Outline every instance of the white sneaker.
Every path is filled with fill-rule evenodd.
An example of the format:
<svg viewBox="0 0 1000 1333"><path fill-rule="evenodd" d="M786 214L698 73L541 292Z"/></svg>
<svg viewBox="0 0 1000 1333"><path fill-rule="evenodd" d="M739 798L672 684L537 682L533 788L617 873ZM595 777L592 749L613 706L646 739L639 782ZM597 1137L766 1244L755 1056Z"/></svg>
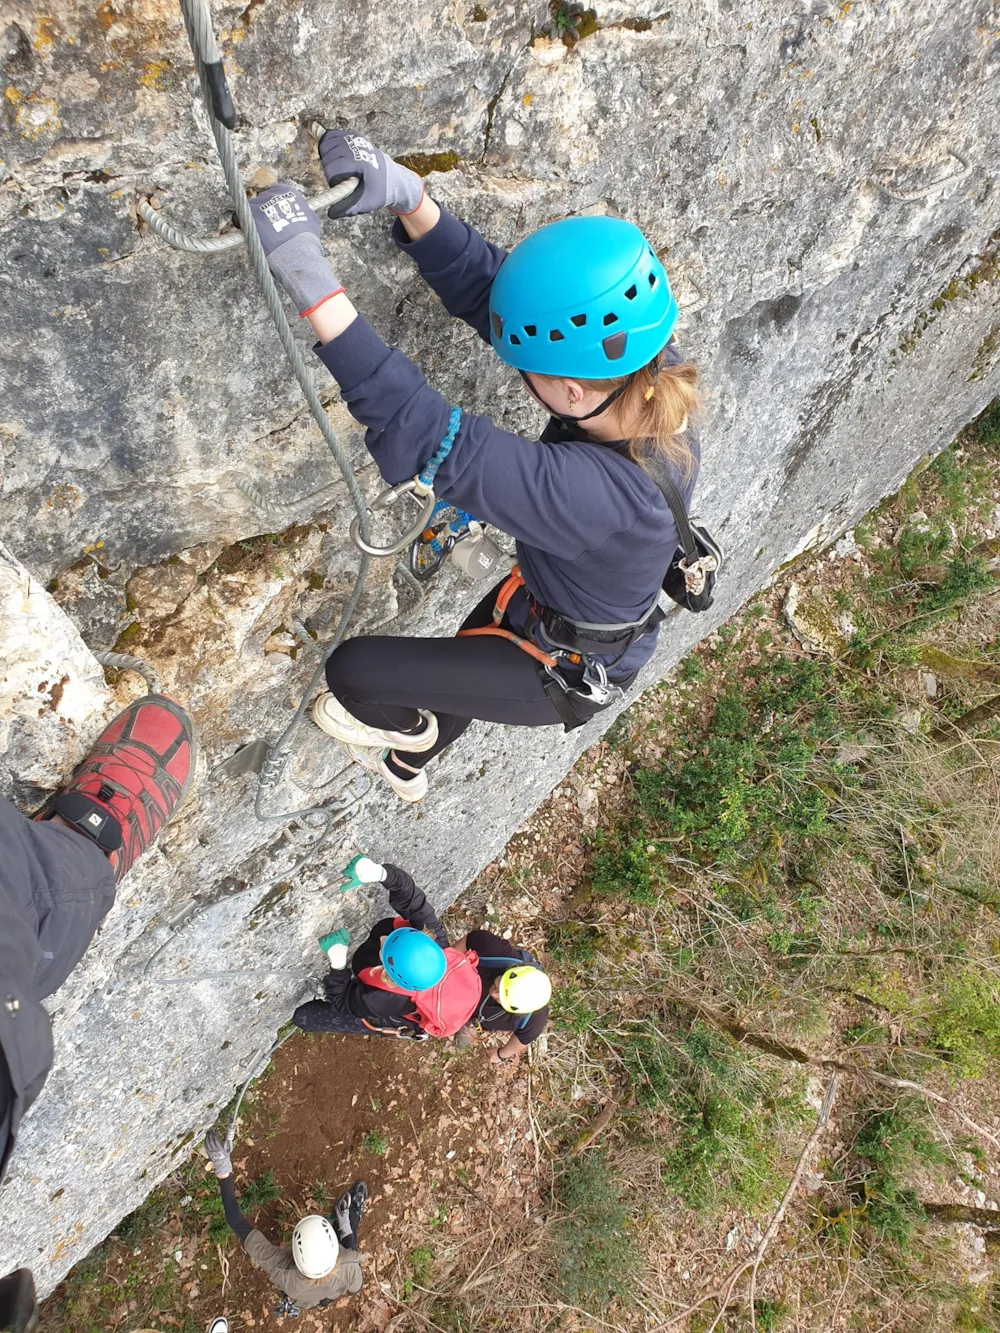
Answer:
<svg viewBox="0 0 1000 1333"><path fill-rule="evenodd" d="M425 729L415 735L404 732L367 726L352 716L331 692L325 691L318 696L311 709L312 719L320 729L335 739L346 744L371 748L397 747L405 752L420 753L432 748L438 739L438 725L436 715L429 711L418 710L425 721Z"/></svg>
<svg viewBox="0 0 1000 1333"><path fill-rule="evenodd" d="M357 746L341 742L345 750L352 759L364 768L382 777L402 800L409 803L415 803L424 799L428 790L428 780L425 771L411 768L396 756L394 760L401 767L414 774L412 778L404 779L397 776L387 765L385 761L389 753L389 749L382 747L377 748Z"/></svg>
<svg viewBox="0 0 1000 1333"><path fill-rule="evenodd" d="M229 1333L228 1319L221 1317L212 1322L206 1333Z"/></svg>

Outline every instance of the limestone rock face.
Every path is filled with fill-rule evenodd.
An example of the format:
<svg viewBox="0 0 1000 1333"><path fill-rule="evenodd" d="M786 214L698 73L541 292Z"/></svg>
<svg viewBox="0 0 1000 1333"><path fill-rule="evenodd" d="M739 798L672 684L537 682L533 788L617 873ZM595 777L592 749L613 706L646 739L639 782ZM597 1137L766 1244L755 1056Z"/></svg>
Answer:
<svg viewBox="0 0 1000 1333"><path fill-rule="evenodd" d="M45 590L0 541L0 770L5 791L16 782L55 788L85 754L87 741L110 716L113 702L102 671L73 625Z"/></svg>
<svg viewBox="0 0 1000 1333"><path fill-rule="evenodd" d="M341 923L360 930L368 909L330 890L336 866L358 848L407 864L443 906L488 861L611 716L570 735L474 726L432 774L431 797L417 812L371 790L306 723L280 780L263 794L262 813L350 801L319 857L295 871L309 828L254 819L252 774L219 783L207 775L246 741L280 733L319 662L357 568L344 489L295 387L239 249L207 258L172 251L136 219L136 199L152 198L170 220L201 234L230 227L230 214L178 13L166 0L57 0L44 14L25 0L8 0L0 26L2 78L0 504L0 606L32 619L0 628L9 661L0 728L0 779L26 809L72 767L115 703L83 645L144 655L196 715L205 760L195 798L127 881L95 944L53 1003L57 1066L30 1116L0 1202L0 1271L29 1263L44 1292L146 1194L216 1115L321 969L314 937ZM423 154L433 195L503 245L571 211L619 214L642 224L667 265L683 310L678 340L704 373L704 467L696 506L725 542L730 561L712 614L668 620L648 684L797 552L832 540L998 393L996 44L989 0L930 0L919 6L740 0L725 5L597 0L572 49L544 32L553 20L542 0L417 0L392 7L366 0L242 0L213 6L240 119L234 142L246 180L289 176L314 193L323 187L308 124L359 126L393 154ZM380 217L324 225L334 270L381 333L409 353L450 400L523 432L542 425L513 376L425 290ZM390 561L370 578L355 629L446 632L481 591L448 571L424 592ZM317 363L317 383L369 494L380 484L355 427ZM265 490L270 518L236 485L242 478Z"/></svg>

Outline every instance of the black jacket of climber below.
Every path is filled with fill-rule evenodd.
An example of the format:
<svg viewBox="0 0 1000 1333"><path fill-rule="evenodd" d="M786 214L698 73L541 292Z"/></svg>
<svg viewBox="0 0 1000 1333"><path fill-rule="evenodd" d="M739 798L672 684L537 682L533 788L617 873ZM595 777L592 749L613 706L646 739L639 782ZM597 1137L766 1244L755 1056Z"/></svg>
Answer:
<svg viewBox="0 0 1000 1333"><path fill-rule="evenodd" d="M679 539L670 510L655 482L617 446L590 442L583 427L567 429L552 419L539 440L527 440L499 428L489 417L465 414L452 450L437 472L436 494L513 536L526 587L541 604L581 622L607 624L637 621L654 603ZM315 350L337 381L352 415L367 428L366 443L386 482L394 485L415 475L435 452L446 433L451 405L427 383L421 372L400 350L389 348L361 315L340 335ZM394 239L417 263L421 273L451 314L464 320L489 344L489 292L506 252L486 241L476 230L442 209L439 223L420 240L409 242L398 219L393 228ZM637 641L612 671L612 679L632 673L648 660L655 646L655 631ZM510 603L509 616L515 628L523 627L528 603L523 589ZM673 477L688 506L696 478ZM671 343L666 358L676 364L681 358ZM689 442L697 457L698 442L689 431Z"/></svg>
<svg viewBox="0 0 1000 1333"><path fill-rule="evenodd" d="M390 917L376 923L368 937L356 950L349 968L330 972L323 983L328 1002L340 1011L380 1026L417 1028L417 1024L404 1016L413 1012L413 1001L409 996L366 985L356 977L363 968L379 966L382 939L395 928L395 919ZM442 924L433 907L409 874L400 868L387 863L385 885L393 911L415 928L428 930L442 947L447 947L448 941Z"/></svg>
<svg viewBox="0 0 1000 1333"><path fill-rule="evenodd" d="M6 1169L22 1117L40 1093L52 1064L53 1046L50 1018L40 1002L59 988L85 952L98 925L115 901L115 880L110 864L94 843L69 828L29 820L8 801L0 797L0 1064L0 1181Z"/></svg>
<svg viewBox="0 0 1000 1333"><path fill-rule="evenodd" d="M521 950L517 946L485 929L477 929L469 932L466 938L466 946L479 955L478 971L483 985L483 998L471 1024L485 1034L501 1031L513 1033L523 1046L530 1045L546 1029L550 1011L548 1005L528 1015L509 1013L489 993L491 987L506 971L508 965L499 965L489 960L509 957L509 966L515 966L523 961Z"/></svg>

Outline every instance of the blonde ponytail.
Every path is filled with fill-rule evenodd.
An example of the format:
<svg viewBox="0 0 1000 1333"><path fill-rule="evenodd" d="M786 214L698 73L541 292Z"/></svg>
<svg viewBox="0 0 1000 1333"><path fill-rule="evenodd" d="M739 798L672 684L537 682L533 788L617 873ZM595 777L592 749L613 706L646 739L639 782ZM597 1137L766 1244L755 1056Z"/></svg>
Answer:
<svg viewBox="0 0 1000 1333"><path fill-rule="evenodd" d="M653 369L647 366L625 379L580 381L588 388L605 395L624 385L624 391L616 404L616 414L622 425L631 458L639 465L652 457L658 457L672 466L684 481L689 479L695 468L695 457L684 432L700 418L701 407L697 387L697 369L691 361L678 364L661 364Z"/></svg>

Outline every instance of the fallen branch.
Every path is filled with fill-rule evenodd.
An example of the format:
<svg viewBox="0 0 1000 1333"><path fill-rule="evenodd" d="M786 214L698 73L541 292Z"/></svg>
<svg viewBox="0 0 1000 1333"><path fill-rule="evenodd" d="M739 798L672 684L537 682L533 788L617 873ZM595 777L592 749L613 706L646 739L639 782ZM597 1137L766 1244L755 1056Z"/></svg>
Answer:
<svg viewBox="0 0 1000 1333"><path fill-rule="evenodd" d="M620 1104L618 1100L611 1100L603 1109L595 1119L590 1129L581 1136L571 1150L571 1156L577 1157L593 1143L601 1132L605 1129L612 1119Z"/></svg>
<svg viewBox="0 0 1000 1333"><path fill-rule="evenodd" d="M967 1223L996 1230L1000 1219L1000 1211L958 1204L944 1204L920 1200L919 1204L928 1217L938 1221L953 1223Z"/></svg>
<svg viewBox="0 0 1000 1333"><path fill-rule="evenodd" d="M222 1277L221 1296L225 1297L226 1291L229 1284L230 1265L228 1259L223 1252L221 1244L217 1242L216 1247L220 1269Z"/></svg>
<svg viewBox="0 0 1000 1333"><path fill-rule="evenodd" d="M1000 710L1000 694L996 694L956 719L949 719L937 724L930 732L930 740L946 740L957 733L964 734L980 724L994 717Z"/></svg>
<svg viewBox="0 0 1000 1333"><path fill-rule="evenodd" d="M710 1300L718 1301L718 1312L705 1333L713 1333L723 1318L737 1283L750 1270L751 1276L747 1300L752 1327L756 1328L753 1311L759 1267L784 1218L789 1205L797 1190L809 1158L827 1125L837 1092L839 1073L835 1071L828 1082L816 1123L800 1154L794 1171L784 1194L769 1224L751 1257L733 1270L720 1286L652 1331L656 1333L674 1328Z"/></svg>
<svg viewBox="0 0 1000 1333"><path fill-rule="evenodd" d="M815 1056L802 1049L779 1040L752 1031L713 1007L673 989L669 984L661 983L661 990L668 1000L688 1009L730 1036L740 1044L752 1047L774 1057L832 1074L836 1073L882 1085L915 1092L928 1100L944 1107L971 1131L985 1139L995 1148L1000 1150L1000 1139L968 1116L945 1097L912 1080L880 1073L862 1066L839 1060Z"/></svg>

